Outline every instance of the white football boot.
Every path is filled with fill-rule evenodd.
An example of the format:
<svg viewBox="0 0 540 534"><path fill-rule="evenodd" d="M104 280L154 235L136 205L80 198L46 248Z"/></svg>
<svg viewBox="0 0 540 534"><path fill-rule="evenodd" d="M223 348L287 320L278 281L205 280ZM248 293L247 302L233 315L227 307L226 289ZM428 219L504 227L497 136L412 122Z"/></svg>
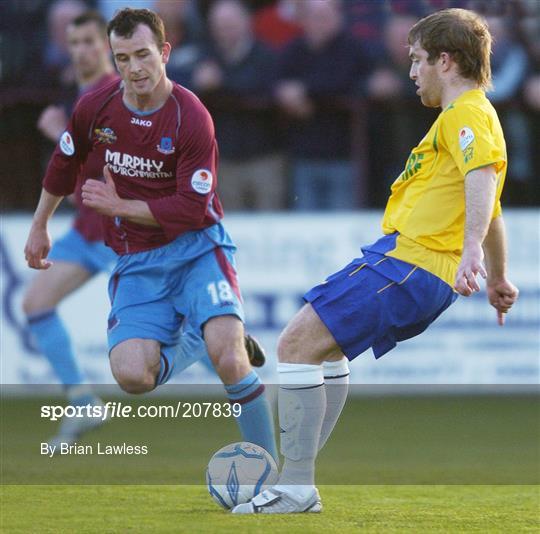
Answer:
<svg viewBox="0 0 540 534"><path fill-rule="evenodd" d="M274 488L270 488L257 495L249 502L244 504L240 504L233 508L232 513L239 514L254 514L258 513L269 514L310 513L318 513L322 511L322 504L318 490L314 488L311 494L306 498L300 499L289 493L279 491Z"/></svg>
<svg viewBox="0 0 540 534"><path fill-rule="evenodd" d="M62 417L58 431L48 442L49 447L57 447L53 451L59 452L61 444L64 443L71 445L77 441L84 434L101 426L109 420L107 416L104 420L100 417L90 417L86 415L82 417ZM96 397L91 404L94 406L103 406L102 400Z"/></svg>

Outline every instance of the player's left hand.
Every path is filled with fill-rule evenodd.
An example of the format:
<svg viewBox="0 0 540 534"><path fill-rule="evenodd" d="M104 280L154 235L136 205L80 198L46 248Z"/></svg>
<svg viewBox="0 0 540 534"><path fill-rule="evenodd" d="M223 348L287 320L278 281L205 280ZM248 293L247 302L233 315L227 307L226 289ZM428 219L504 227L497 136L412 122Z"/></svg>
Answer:
<svg viewBox="0 0 540 534"><path fill-rule="evenodd" d="M49 268L52 266L52 262L47 259L47 257L51 248L51 239L46 226L44 226L33 224L30 231L24 250L25 258L29 267L35 269L44 270Z"/></svg>
<svg viewBox="0 0 540 534"><path fill-rule="evenodd" d="M482 247L480 243L469 243L464 247L461 261L459 265L455 281L454 288L461 296L469 296L476 292L480 291L480 287L476 278L479 273L486 280L487 274L483 262L484 255Z"/></svg>
<svg viewBox="0 0 540 534"><path fill-rule="evenodd" d="M104 166L104 174L105 182L93 179L89 179L83 184L82 191L82 196L83 204L94 209L100 214L112 217L118 216L122 200L117 193L113 178L107 166Z"/></svg>
<svg viewBox="0 0 540 534"><path fill-rule="evenodd" d="M519 290L507 279L492 280L488 279L487 284L487 289L488 299L490 303L497 311L498 325L503 326L504 324L505 314L509 311L518 298Z"/></svg>

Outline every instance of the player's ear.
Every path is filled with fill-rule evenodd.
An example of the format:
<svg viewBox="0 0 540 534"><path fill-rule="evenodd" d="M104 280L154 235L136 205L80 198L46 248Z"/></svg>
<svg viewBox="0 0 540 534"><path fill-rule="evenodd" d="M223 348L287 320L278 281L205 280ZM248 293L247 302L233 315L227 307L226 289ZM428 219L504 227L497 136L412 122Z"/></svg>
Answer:
<svg viewBox="0 0 540 534"><path fill-rule="evenodd" d="M162 60L164 64L167 64L169 60L171 50L171 46L169 42L165 42L163 45L161 56L162 56Z"/></svg>
<svg viewBox="0 0 540 534"><path fill-rule="evenodd" d="M439 59L441 65L444 71L448 70L450 68L451 64L451 59L452 59L450 54L446 52L441 52Z"/></svg>

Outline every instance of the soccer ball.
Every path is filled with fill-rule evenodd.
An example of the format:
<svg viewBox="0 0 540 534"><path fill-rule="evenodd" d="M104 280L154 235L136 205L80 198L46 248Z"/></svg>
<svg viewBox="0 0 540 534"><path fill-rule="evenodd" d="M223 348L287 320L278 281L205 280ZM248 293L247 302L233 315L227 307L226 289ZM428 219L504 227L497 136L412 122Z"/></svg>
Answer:
<svg viewBox="0 0 540 534"><path fill-rule="evenodd" d="M268 486L275 484L278 478L278 470L275 460L264 448L249 442L238 442L226 446L217 451L211 458L206 471L206 480L209 493L219 505L228 510L239 504L246 503Z"/></svg>

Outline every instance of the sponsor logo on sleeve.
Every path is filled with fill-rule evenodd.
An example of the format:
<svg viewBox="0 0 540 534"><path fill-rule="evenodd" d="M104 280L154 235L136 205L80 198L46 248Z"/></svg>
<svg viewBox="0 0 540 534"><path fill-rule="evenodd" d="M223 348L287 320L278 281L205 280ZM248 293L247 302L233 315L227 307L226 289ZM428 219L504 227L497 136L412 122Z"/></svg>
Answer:
<svg viewBox="0 0 540 534"><path fill-rule="evenodd" d="M459 141L460 149L463 151L474 141L475 137L473 131L468 127L462 127L459 133Z"/></svg>
<svg viewBox="0 0 540 534"><path fill-rule="evenodd" d="M59 145L61 151L67 156L71 156L75 153L75 149L73 139L71 135L68 131L64 131L60 138Z"/></svg>
<svg viewBox="0 0 540 534"><path fill-rule="evenodd" d="M96 135L96 139L98 143L108 144L112 144L117 141L117 137L115 133L112 129L107 127L101 128L94 128L94 134Z"/></svg>
<svg viewBox="0 0 540 534"><path fill-rule="evenodd" d="M472 146L470 146L463 150L464 163L467 163L473 158L474 154L474 147Z"/></svg>
<svg viewBox="0 0 540 534"><path fill-rule="evenodd" d="M191 179L191 184L193 188L197 193L202 194L207 194L211 191L213 180L212 173L208 170L204 169L200 169L195 171Z"/></svg>

